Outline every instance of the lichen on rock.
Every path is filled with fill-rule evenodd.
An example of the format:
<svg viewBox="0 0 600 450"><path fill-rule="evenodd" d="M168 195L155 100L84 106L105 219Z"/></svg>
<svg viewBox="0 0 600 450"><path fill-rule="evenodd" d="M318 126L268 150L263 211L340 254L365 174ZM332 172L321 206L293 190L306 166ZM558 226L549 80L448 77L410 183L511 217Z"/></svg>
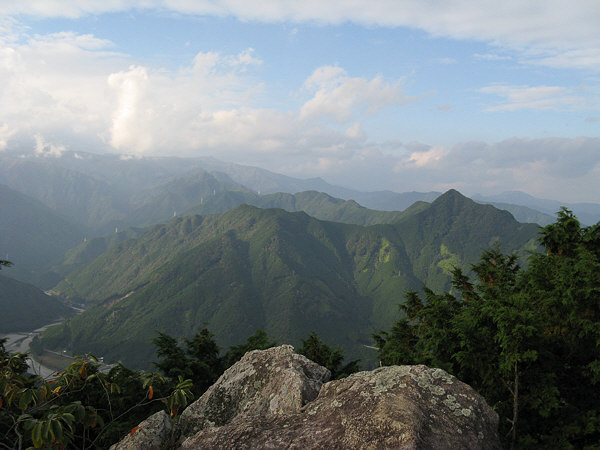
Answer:
<svg viewBox="0 0 600 450"><path fill-rule="evenodd" d="M272 349L250 352L221 376L217 382L183 412L180 423L175 431L182 437L181 449L254 449L258 448L325 449L335 448L360 449L398 448L413 449L501 449L497 433L498 416L472 388L440 369L432 369L425 366L392 366L354 374L344 379L326 382L330 375L328 370L294 352L292 346L281 346ZM116 447L131 449L136 447Z"/></svg>

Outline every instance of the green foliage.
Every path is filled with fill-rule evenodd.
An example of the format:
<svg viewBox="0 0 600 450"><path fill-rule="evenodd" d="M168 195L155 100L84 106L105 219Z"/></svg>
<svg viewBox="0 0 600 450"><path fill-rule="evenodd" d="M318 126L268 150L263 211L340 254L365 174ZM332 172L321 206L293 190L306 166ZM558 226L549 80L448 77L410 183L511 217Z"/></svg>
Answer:
<svg viewBox="0 0 600 450"><path fill-rule="evenodd" d="M153 364L173 383L185 378L191 380L193 393L196 397L200 395L215 382L222 372L222 362L218 355L219 349L210 332L205 327L190 340L185 339L185 350L180 347L176 339L161 332L158 337L153 339L160 361Z"/></svg>
<svg viewBox="0 0 600 450"><path fill-rule="evenodd" d="M255 334L249 337L245 343L232 346L223 356L219 356L219 349L212 334L205 327L191 339L184 339L185 349L181 347L176 339L164 333L153 339L153 343L157 348L157 354L159 361L154 363L155 367L162 372L174 386L184 378L191 380L189 388L196 399L203 393L212 385L225 370L239 360L248 351L268 348L277 345L263 330L257 330Z"/></svg>
<svg viewBox="0 0 600 450"><path fill-rule="evenodd" d="M68 348L75 353L91 351L110 361L123 360L135 368L147 368L155 356L147 344L157 329L178 339L194 337L205 326L214 333L219 343L227 348L244 340L257 329L263 329L278 340L296 345L313 330L332 345L343 347L348 357L374 363L373 356L364 346L369 340L369 330L392 327L399 292L419 288L424 282L433 289L446 289L451 287L446 265L455 262L465 269L478 258L480 251L499 238L505 243L503 250L513 251L530 242L537 232L537 226L519 224L508 214L489 206L479 205L451 190L429 205L421 205L398 223L365 227L317 220L302 213L290 213L276 209L263 210L244 205L222 215L185 217L151 228L138 238L122 242L70 275L56 290L70 299L80 299L91 306L82 314L44 333L42 340L46 348ZM307 204L321 204L315 192L296 196L296 207L302 196Z"/></svg>
<svg viewBox="0 0 600 450"><path fill-rule="evenodd" d="M403 316L390 330L373 336L380 348L379 355L383 364L401 364L422 363L444 368L479 391L501 416L500 426L507 445L520 447L591 448L600 441L600 400L592 393L597 391L600 378L600 225L583 228L569 210L561 210L556 222L541 229L540 243L546 247L546 254L536 253L531 255L527 269L520 269L515 255L506 256L496 247L483 253L480 262L472 266L474 282L457 267L453 272L453 293L437 294L426 288L424 300L415 291L407 293L407 302L400 306Z"/></svg>
<svg viewBox="0 0 600 450"><path fill-rule="evenodd" d="M25 354L5 352L4 340L0 340L0 448L20 449L29 447L54 449L77 448L87 449L106 448L120 439L140 422L158 410L165 409L173 420L177 420L178 415L193 397L191 380L178 377L177 381L170 390L165 380L158 374L136 372L119 365L103 371L99 363L91 356L79 357L65 369L54 374L50 380L29 376L26 372Z"/></svg>
<svg viewBox="0 0 600 450"><path fill-rule="evenodd" d="M339 348L334 349L330 346L322 342L314 330L306 339L302 340L302 346L296 351L331 371L331 379L340 379L360 370L359 364L359 360L355 360L343 365L344 357L342 350Z"/></svg>
<svg viewBox="0 0 600 450"><path fill-rule="evenodd" d="M237 362L248 352L254 350L262 350L277 346L277 342L271 339L265 331L261 329L258 329L255 334L249 337L245 343L232 346L227 352L224 357L224 366L228 368Z"/></svg>

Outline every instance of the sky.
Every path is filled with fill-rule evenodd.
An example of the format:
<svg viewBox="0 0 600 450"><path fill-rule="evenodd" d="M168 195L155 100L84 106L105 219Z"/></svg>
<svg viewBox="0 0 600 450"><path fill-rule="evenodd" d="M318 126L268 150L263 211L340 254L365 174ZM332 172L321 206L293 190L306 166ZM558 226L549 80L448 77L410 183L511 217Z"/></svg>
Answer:
<svg viewBox="0 0 600 450"><path fill-rule="evenodd" d="M444 0L221 0L0 0L0 151L23 151L52 159L67 150L147 156L213 157L225 161L253 165L300 178L321 177L329 182L361 190L428 191L455 188L468 195L520 190L536 196L570 202L600 202L600 2L595 0Z"/></svg>

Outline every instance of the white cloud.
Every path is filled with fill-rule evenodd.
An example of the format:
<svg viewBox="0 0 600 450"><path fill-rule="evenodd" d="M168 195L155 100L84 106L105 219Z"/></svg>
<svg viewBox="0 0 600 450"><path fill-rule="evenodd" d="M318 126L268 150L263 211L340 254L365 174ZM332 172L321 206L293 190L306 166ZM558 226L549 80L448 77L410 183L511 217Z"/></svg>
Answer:
<svg viewBox="0 0 600 450"><path fill-rule="evenodd" d="M408 160L402 161L396 166L396 171L400 172L405 168L413 166L418 168L425 167L434 168L439 167L441 161L444 157L447 151L444 147L432 147L425 151L417 151L413 152L409 155Z"/></svg>
<svg viewBox="0 0 600 450"><path fill-rule="evenodd" d="M534 110L579 110L591 108L590 102L598 101L598 99L591 99L579 94L575 89L558 86L516 86L501 84L497 84L477 89L480 93L495 95L504 99L499 105L487 107L486 111L511 111L527 109Z"/></svg>
<svg viewBox="0 0 600 450"><path fill-rule="evenodd" d="M361 141L365 139L366 135L359 122L355 122L355 123L346 129L345 134L348 138Z"/></svg>
<svg viewBox="0 0 600 450"><path fill-rule="evenodd" d="M487 53L483 54L475 53L473 56L474 58L479 60L494 61L503 61L510 60L513 58L512 57L505 55L500 55L493 53Z"/></svg>
<svg viewBox="0 0 600 450"><path fill-rule="evenodd" d="M511 138L497 143L467 142L451 146L429 146L419 142L406 143L396 142L362 145L343 156L329 157L325 155L318 160L307 160L303 165L299 164L295 167L282 165L277 169L296 175L318 174L325 177L328 181L363 190L391 189L401 192L412 190L422 191L458 189L467 194L481 193L488 194L511 190L520 190L544 198L554 198L564 201L597 201L597 193L600 189L600 154L597 150L600 145L600 138L584 138L570 139L562 138L528 139Z"/></svg>
<svg viewBox="0 0 600 450"><path fill-rule="evenodd" d="M15 134L16 130L11 130L8 125L9 124L4 123L0 128L0 151L4 151L7 147L7 143L10 138Z"/></svg>
<svg viewBox="0 0 600 450"><path fill-rule="evenodd" d="M37 134L34 136L35 140L35 147L34 151L35 155L42 157L59 157L66 151L66 147L61 144L55 144L47 142L42 135Z"/></svg>
<svg viewBox="0 0 600 450"><path fill-rule="evenodd" d="M423 153L414 152L406 156L394 167L397 173L415 182L415 187L460 185L468 192L472 193L485 191L492 192L517 189L546 197L563 198L567 196L574 198L581 198L581 189L590 192L590 197L596 195L591 192L600 189L600 180L593 178L600 167L600 154L597 150L600 143L600 138L584 138L570 139L562 138L528 139L513 138L491 144L480 142L469 142L447 147L434 147ZM418 179L420 174L422 178L427 174L425 182Z"/></svg>
<svg viewBox="0 0 600 450"><path fill-rule="evenodd" d="M455 0L432 2L417 0L376 0L367 2L363 0L265 0L258 2L247 2L236 0L107 0L100 2L92 0L67 1L53 0L22 0L0 3L0 16L25 14L46 17L80 17L84 15L138 9L157 9L197 15L232 16L244 21L339 24L344 22L391 27L406 27L422 29L435 36L482 41L517 52L527 61L557 67L570 67L600 70L600 35L597 31L600 20L600 2L593 0L566 1L562 0L507 0L500 2L496 0Z"/></svg>
<svg viewBox="0 0 600 450"><path fill-rule="evenodd" d="M315 70L311 76L304 82L304 89L311 91L315 91L314 96L301 107L300 116L304 119L318 117L330 117L341 123L351 120L357 112L363 111L372 114L384 108L409 102L413 99L406 96L402 89L402 79L396 80L393 84L387 83L379 75L371 80L349 77L345 70L336 66L322 66Z"/></svg>
<svg viewBox="0 0 600 450"><path fill-rule="evenodd" d="M244 73L262 63L250 48L233 55L222 55L216 52L198 53L189 66L176 70L136 65L131 57L111 51L112 43L89 34L65 32L46 35L19 34L18 39L0 39L0 101L1 147L13 141L28 145L39 135L54 142L45 152L56 150L61 143L73 142L84 143L86 149L106 149L109 145L118 150L140 154L188 152L203 147L205 143L218 141L225 145L226 137L235 142L235 137L219 128L220 118L232 112L247 118L257 113L250 109L242 113L241 108L251 108L252 99L262 91L263 85ZM210 134L212 129L214 134L222 136L220 140Z"/></svg>
<svg viewBox="0 0 600 450"><path fill-rule="evenodd" d="M154 109L148 104L143 104L148 92L148 74L146 68L133 66L126 72L113 73L108 78L108 84L116 96L116 104L112 116L112 125L110 131L110 143L115 149L128 151L134 150L140 152L151 150L152 140L151 128L147 131L140 130L138 124L145 124L151 122L155 113Z"/></svg>

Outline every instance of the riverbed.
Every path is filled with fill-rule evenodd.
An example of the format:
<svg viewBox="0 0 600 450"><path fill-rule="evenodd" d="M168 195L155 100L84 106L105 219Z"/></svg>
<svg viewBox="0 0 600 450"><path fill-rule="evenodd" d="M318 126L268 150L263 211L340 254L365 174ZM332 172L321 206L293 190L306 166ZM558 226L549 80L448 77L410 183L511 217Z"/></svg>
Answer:
<svg viewBox="0 0 600 450"><path fill-rule="evenodd" d="M51 326L61 323L61 321L57 321L39 328L35 330L27 332L19 332L0 335L0 338L6 338L5 347L7 351L25 353L29 351L29 346L34 336L35 336ZM44 378L52 377L56 370L44 366L34 359L30 353L27 362L32 372Z"/></svg>

